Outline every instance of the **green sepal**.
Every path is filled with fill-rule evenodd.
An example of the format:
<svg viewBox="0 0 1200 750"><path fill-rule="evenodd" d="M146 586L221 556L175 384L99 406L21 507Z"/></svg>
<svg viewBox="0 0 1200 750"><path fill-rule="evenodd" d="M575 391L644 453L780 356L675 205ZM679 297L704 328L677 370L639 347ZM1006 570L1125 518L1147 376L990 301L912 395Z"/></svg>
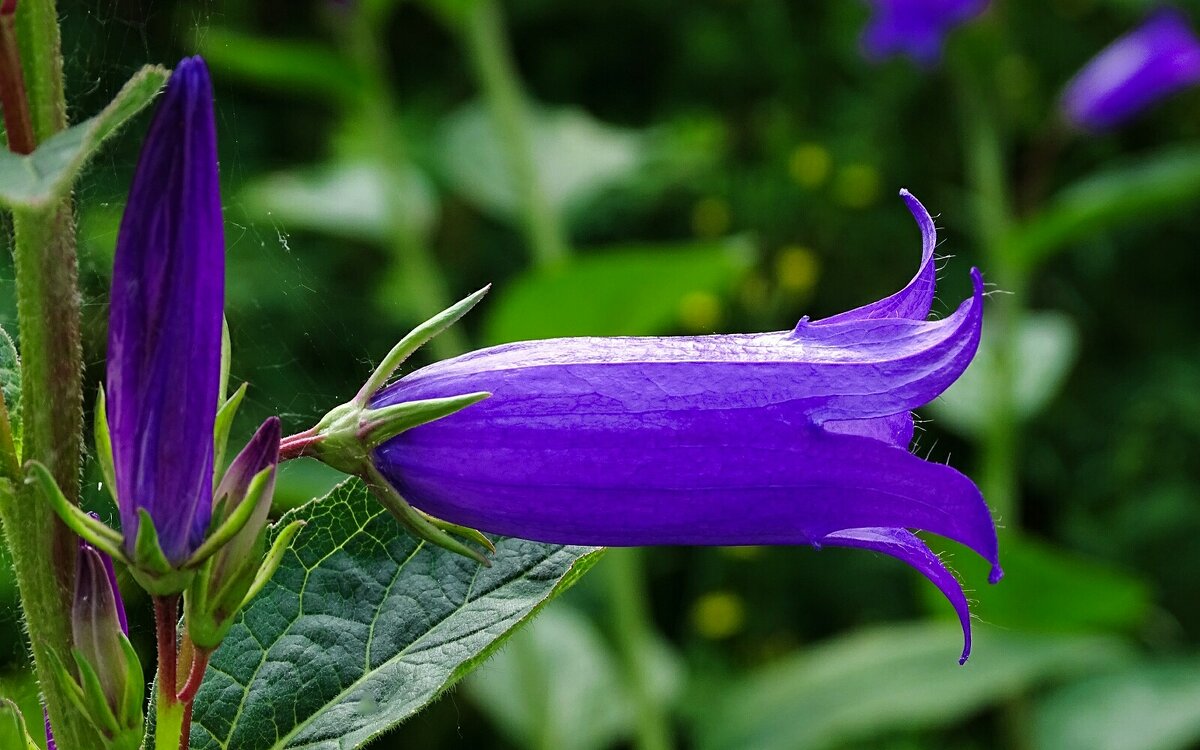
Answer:
<svg viewBox="0 0 1200 750"><path fill-rule="evenodd" d="M42 496L65 524L80 537L114 559L128 565L130 561L123 548L124 540L123 535L88 514L67 499L46 467L38 461L30 461L26 463L27 483L35 484L41 491Z"/></svg>
<svg viewBox="0 0 1200 750"><path fill-rule="evenodd" d="M221 405L226 401L232 354L231 340L227 317L222 316L222 329L220 375L218 393L218 404Z"/></svg>
<svg viewBox="0 0 1200 750"><path fill-rule="evenodd" d="M477 392L458 396L421 400L396 404L376 409L368 409L363 412L362 421L365 425L363 440L369 449L373 449L382 443L406 430L443 418L490 397L490 392Z"/></svg>
<svg viewBox="0 0 1200 750"><path fill-rule="evenodd" d="M224 466L224 456L233 421L248 388L248 383L243 383L224 403L218 411L214 423L214 489L219 483L218 477Z"/></svg>
<svg viewBox="0 0 1200 750"><path fill-rule="evenodd" d="M185 568L197 568L226 544L244 527L253 514L269 483L276 466L272 465L265 468L253 477L247 489L246 495L238 506L207 537L184 564Z"/></svg>
<svg viewBox="0 0 1200 750"><path fill-rule="evenodd" d="M144 720L142 701L144 690L143 673L136 655L127 639L122 635L122 647L127 660L125 693L121 697L120 715L116 714L108 703L95 669L76 648L72 652L81 680L81 685L76 685L79 692L75 702L80 710L88 719L100 734L106 750L137 750L140 746Z"/></svg>
<svg viewBox="0 0 1200 750"><path fill-rule="evenodd" d="M411 535L447 550L474 560L487 567L491 566L490 560L478 550L472 549L432 522L429 516L412 507L374 466L368 466L366 481L373 494L380 502L405 528Z"/></svg>
<svg viewBox="0 0 1200 750"><path fill-rule="evenodd" d="M145 686L144 671L136 652L126 636L121 634L121 644L125 655L126 669L125 689L118 718L120 724L140 737L141 730L144 724L144 709Z"/></svg>
<svg viewBox="0 0 1200 750"><path fill-rule="evenodd" d="M38 745L29 734L21 711L16 703L7 698L0 697L0 740L0 746L17 748L23 745L25 750L40 750Z"/></svg>
<svg viewBox="0 0 1200 750"><path fill-rule="evenodd" d="M292 540L307 523L303 520L296 520L284 527L276 537L274 542L264 558L262 564L259 568L251 585L245 594L239 608L245 607L262 589L274 574L281 564L284 554Z"/></svg>
<svg viewBox="0 0 1200 750"><path fill-rule="evenodd" d="M262 529L240 569L226 578L218 590L211 590L214 560L210 560L201 570L186 593L185 615L187 619L187 631L193 643L199 648L213 650L223 641L237 614L262 588L278 568L290 541L305 524L301 520L288 525L279 533L267 554L263 556L268 529Z"/></svg>
<svg viewBox="0 0 1200 750"><path fill-rule="evenodd" d="M94 423L93 428L95 448L102 475L113 501L119 503L115 478L115 467L109 426L107 418L106 405L106 394L102 384L98 390L94 412Z"/></svg>
<svg viewBox="0 0 1200 750"><path fill-rule="evenodd" d="M366 405L372 395L385 385L387 381L406 359L425 343L448 328L460 319L476 305L489 292L490 284L419 325L401 340L384 358L354 399L354 403L361 407Z"/></svg>
<svg viewBox="0 0 1200 750"><path fill-rule="evenodd" d="M430 515L422 511L416 510L431 524L448 533L475 543L485 548L491 553L495 553L495 544L485 535L476 529L451 523Z"/></svg>
<svg viewBox="0 0 1200 750"><path fill-rule="evenodd" d="M145 508L138 508L138 530L134 546L133 561L129 566L130 572L141 587L153 596L167 596L182 593L188 586L195 571L188 569L176 569L170 563L161 547L153 520Z"/></svg>
<svg viewBox="0 0 1200 750"><path fill-rule="evenodd" d="M59 685L63 686L70 701L79 712L85 716L89 715L87 707L84 701L84 691L56 651L49 650L50 658L49 662L51 671L55 673Z"/></svg>
<svg viewBox="0 0 1200 750"><path fill-rule="evenodd" d="M105 738L114 736L121 730L116 716L108 702L98 675L93 667L78 649L73 649L72 653L80 679L79 683L82 689L84 713Z"/></svg>

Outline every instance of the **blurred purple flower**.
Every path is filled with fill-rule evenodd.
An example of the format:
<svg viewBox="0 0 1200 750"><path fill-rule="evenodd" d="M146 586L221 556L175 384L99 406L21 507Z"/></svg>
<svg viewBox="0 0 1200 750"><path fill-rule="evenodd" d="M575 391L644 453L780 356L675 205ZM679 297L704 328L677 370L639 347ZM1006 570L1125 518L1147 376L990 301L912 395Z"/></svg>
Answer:
<svg viewBox="0 0 1200 750"><path fill-rule="evenodd" d="M1138 28L1115 41L1092 60L1073 78L1064 91L1062 105L1069 120L1078 126L1092 130L1101 130L1118 125L1151 105L1177 91L1200 82L1200 44L1183 15L1175 10L1160 10Z"/></svg>
<svg viewBox="0 0 1200 750"><path fill-rule="evenodd" d="M877 60L894 55L906 55L921 65L931 66L940 59L944 37L951 29L981 14L987 8L988 0L870 0L873 12L863 34L862 43L868 57Z"/></svg>
<svg viewBox="0 0 1200 750"><path fill-rule="evenodd" d="M127 551L131 553L138 533L138 509L145 509L154 521L164 553L173 564L183 561L201 540L210 522L213 478L213 429L219 389L224 278L224 247L211 83L204 60L195 56L181 61L169 80L144 143L118 237L113 275L106 390L118 502Z"/></svg>
<svg viewBox="0 0 1200 750"><path fill-rule="evenodd" d="M925 239L919 273L902 291L870 305L820 321L801 320L794 330L774 333L655 338L570 338L515 343L481 350L423 368L378 392L372 407L488 390L491 397L442 419L410 429L380 445L374 456L379 469L413 505L438 518L486 531L549 542L621 546L685 544L712 545L803 544L867 548L900 558L934 581L956 608L969 649L969 614L961 587L933 553L907 529L927 530L962 543L993 563L992 581L1000 579L996 534L990 512L974 483L951 467L921 459L907 451L914 430L910 410L929 402L958 378L976 353L982 323L982 278L973 269L974 295L943 321L926 321L935 289L934 224L918 200L903 192Z"/></svg>

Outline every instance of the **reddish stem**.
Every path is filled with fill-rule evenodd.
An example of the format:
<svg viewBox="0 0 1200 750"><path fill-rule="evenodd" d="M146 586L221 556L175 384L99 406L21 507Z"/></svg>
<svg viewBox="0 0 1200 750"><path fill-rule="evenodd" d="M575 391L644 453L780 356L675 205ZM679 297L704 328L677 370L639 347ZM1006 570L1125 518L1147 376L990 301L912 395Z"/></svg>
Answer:
<svg viewBox="0 0 1200 750"><path fill-rule="evenodd" d="M180 746L182 750L186 750L190 745L190 727L192 719L193 707L193 702L188 702L185 707L182 726Z"/></svg>
<svg viewBox="0 0 1200 750"><path fill-rule="evenodd" d="M319 437L311 428L310 430L283 438L280 443L280 448L279 461L281 462L301 457L306 455L305 450L312 444L318 441Z"/></svg>
<svg viewBox="0 0 1200 750"><path fill-rule="evenodd" d="M36 144L20 59L14 22L16 6L16 0L4 0L0 5L0 101L10 150L19 154L32 154Z"/></svg>
<svg viewBox="0 0 1200 750"><path fill-rule="evenodd" d="M187 680L177 695L178 700L188 705L189 710L203 679L209 661L210 651L205 649L195 648Z"/></svg>
<svg viewBox="0 0 1200 750"><path fill-rule="evenodd" d="M159 686L160 701L171 703L176 702L177 646L176 629L178 617L178 594L164 597L154 597L157 639Z"/></svg>

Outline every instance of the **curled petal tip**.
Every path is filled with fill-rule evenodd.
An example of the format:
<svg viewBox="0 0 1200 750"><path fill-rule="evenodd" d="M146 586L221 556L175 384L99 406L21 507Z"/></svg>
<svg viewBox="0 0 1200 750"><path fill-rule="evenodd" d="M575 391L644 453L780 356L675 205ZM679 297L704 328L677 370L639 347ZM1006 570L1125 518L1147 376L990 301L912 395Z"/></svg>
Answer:
<svg viewBox="0 0 1200 750"><path fill-rule="evenodd" d="M993 562L991 571L988 578L989 584L993 585L998 583L1004 578L1004 573L998 562Z"/></svg>

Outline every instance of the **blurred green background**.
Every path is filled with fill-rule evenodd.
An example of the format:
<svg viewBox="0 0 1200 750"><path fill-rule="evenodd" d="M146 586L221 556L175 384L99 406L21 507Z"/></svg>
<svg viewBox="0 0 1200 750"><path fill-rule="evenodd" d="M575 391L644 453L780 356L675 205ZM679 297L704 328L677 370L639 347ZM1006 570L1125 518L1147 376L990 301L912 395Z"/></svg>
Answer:
<svg viewBox="0 0 1200 750"><path fill-rule="evenodd" d="M982 562L942 544L975 601L977 646L964 668L950 608L929 584L899 563L861 552L796 548L618 550L450 695L371 747L599 748L1062 748L1166 750L1200 745L1200 308L1193 291L1200 269L1200 91L1183 93L1109 135L1078 134L1060 122L1056 96L1079 65L1143 18L1150 4L1133 0L1002 0L952 36L941 65L924 71L903 60L867 64L858 40L869 11L861 2L467 0L213 3L143 0L60 4L72 120L89 117L143 64L203 53L215 77L229 263L227 308L235 350L233 377L252 384L237 428L244 437L269 413L297 432L355 392L374 362L417 320L490 281L494 291L460 329L423 353L426 358L516 339L575 334L687 334L781 329L876 299L901 287L919 262L919 234L896 192L908 187L936 215L945 262L935 314L944 314L968 293L968 268L980 265L991 284L984 349L963 382L924 412L914 450L976 477L999 517L1005 581L988 587ZM103 376L107 283L117 225L148 114L141 115L91 166L76 194L90 392ZM0 565L0 691L36 711L10 573ZM339 478L317 465L293 461L280 475L281 508L321 494ZM0 255L0 324L13 331L12 268L9 254ZM133 638L150 660L152 625L130 586ZM90 503L112 517L93 480Z"/></svg>

